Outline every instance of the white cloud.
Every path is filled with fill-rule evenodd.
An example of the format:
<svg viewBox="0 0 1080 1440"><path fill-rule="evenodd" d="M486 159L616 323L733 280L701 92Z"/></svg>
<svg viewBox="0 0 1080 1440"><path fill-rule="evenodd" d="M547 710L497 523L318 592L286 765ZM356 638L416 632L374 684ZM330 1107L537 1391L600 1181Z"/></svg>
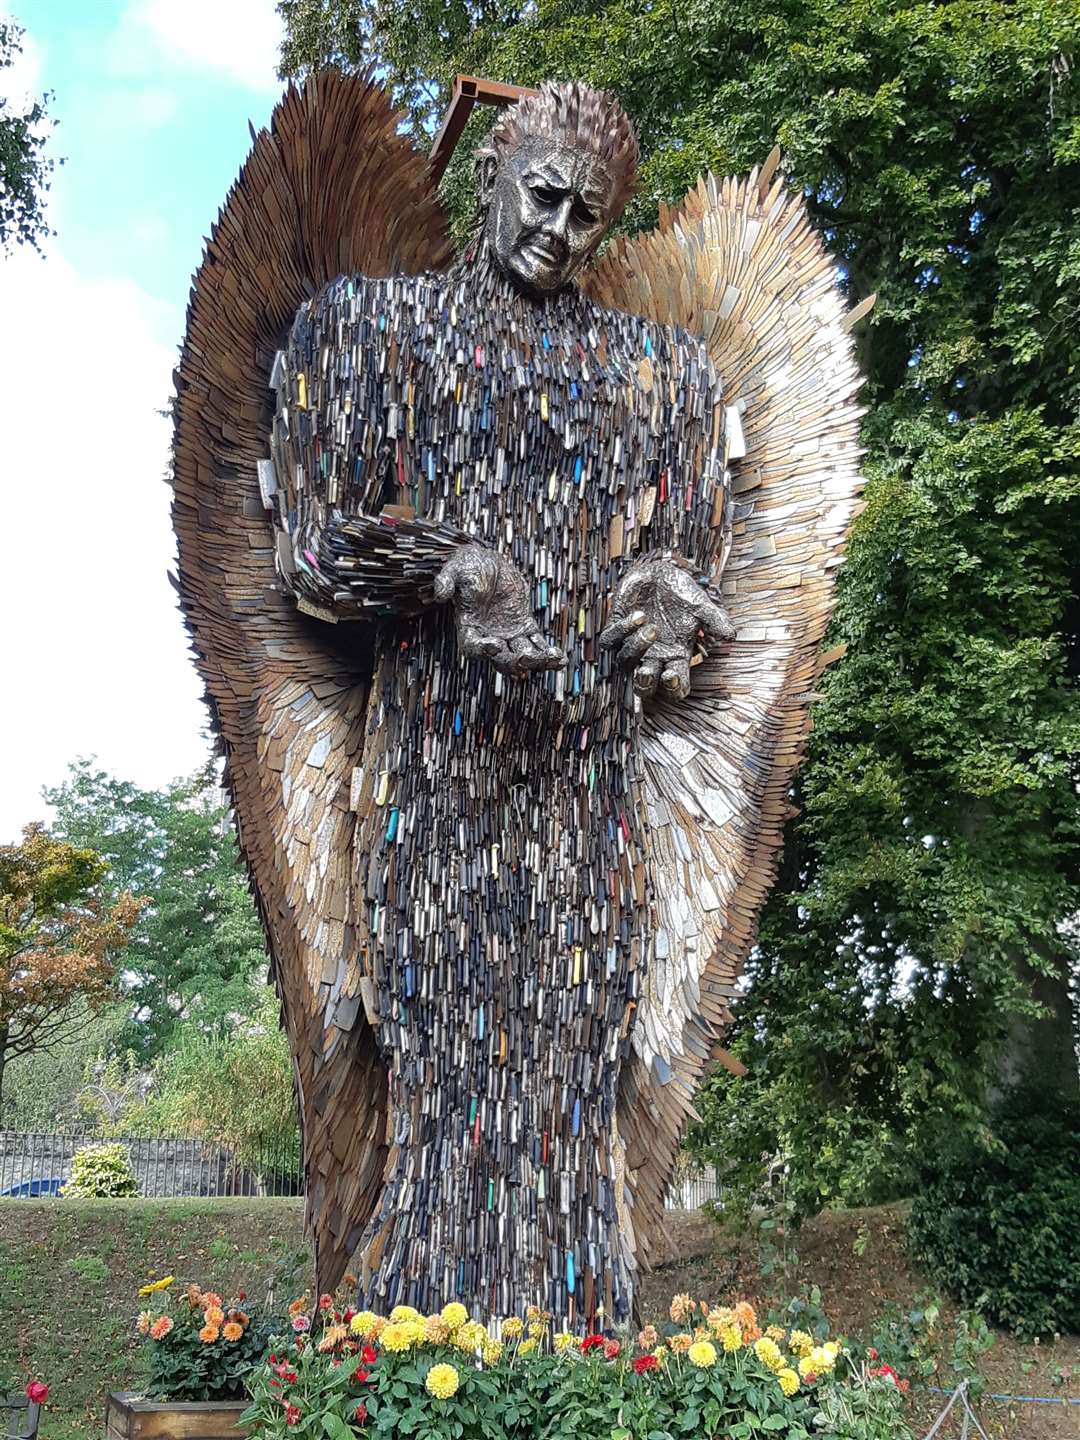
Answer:
<svg viewBox="0 0 1080 1440"><path fill-rule="evenodd" d="M0 347L0 482L4 495L4 555L0 567L0 614L3 625L3 780L0 786L0 840L15 838L22 824L45 815L39 788L62 779L67 763L80 754L96 754L104 766L145 785L160 785L200 764L206 753L199 731L206 721L167 571L174 552L164 477L170 424L161 413L169 397L174 354L153 336L179 330L180 317L127 279L84 279L52 245L45 260L24 248L0 263L0 313L4 318L4 343Z"/></svg>
<svg viewBox="0 0 1080 1440"><path fill-rule="evenodd" d="M25 30L19 40L21 51L10 66L0 69L0 100L10 100L13 107L21 111L27 109L41 94L42 51L40 46ZM0 19L10 19L9 15L0 8Z"/></svg>
<svg viewBox="0 0 1080 1440"><path fill-rule="evenodd" d="M255 91L276 91L281 87L276 74L283 23L276 12L275 0L133 0L126 16L174 55L178 55L198 66L223 71L241 84Z"/></svg>

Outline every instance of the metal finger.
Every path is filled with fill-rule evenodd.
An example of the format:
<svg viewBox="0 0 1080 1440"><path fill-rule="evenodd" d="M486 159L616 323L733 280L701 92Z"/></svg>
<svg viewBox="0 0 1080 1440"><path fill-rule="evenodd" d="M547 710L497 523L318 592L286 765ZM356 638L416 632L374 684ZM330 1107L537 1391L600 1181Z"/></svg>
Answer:
<svg viewBox="0 0 1080 1440"><path fill-rule="evenodd" d="M616 660L620 666L627 666L640 660L657 638L658 632L656 625L649 623L634 632L626 639L617 653Z"/></svg>
<svg viewBox="0 0 1080 1440"><path fill-rule="evenodd" d="M602 630L598 638L599 645L603 648L610 648L624 640L632 631L638 628L645 622L646 616L644 610L635 610L625 616L615 618Z"/></svg>
<svg viewBox="0 0 1080 1440"><path fill-rule="evenodd" d="M660 678L660 684L666 693L676 698L685 698L690 692L690 685L689 664L688 660L679 660L667 664Z"/></svg>
<svg viewBox="0 0 1080 1440"><path fill-rule="evenodd" d="M650 696L656 691L660 669L659 663L652 659L646 659L635 669L633 677L633 687L636 693L644 697Z"/></svg>

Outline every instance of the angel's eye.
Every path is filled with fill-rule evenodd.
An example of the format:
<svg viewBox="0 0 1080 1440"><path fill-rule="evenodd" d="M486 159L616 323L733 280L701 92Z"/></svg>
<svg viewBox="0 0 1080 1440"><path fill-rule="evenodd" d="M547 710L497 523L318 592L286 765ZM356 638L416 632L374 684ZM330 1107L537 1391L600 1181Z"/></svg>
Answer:
<svg viewBox="0 0 1080 1440"><path fill-rule="evenodd" d="M553 187L538 185L531 187L532 193L539 202L546 206L553 206L559 203L563 193Z"/></svg>

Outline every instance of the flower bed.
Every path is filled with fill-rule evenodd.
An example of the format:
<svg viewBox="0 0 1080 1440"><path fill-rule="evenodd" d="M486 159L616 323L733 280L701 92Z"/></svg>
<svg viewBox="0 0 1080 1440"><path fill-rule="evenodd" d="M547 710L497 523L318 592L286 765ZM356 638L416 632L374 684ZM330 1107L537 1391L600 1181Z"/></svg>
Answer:
<svg viewBox="0 0 1080 1440"><path fill-rule="evenodd" d="M671 1324L643 1329L634 1342L598 1334L552 1333L548 1317L534 1309L503 1321L494 1335L455 1303L428 1317L402 1305L385 1318L349 1308L342 1297L322 1296L312 1311L304 1299L291 1306L291 1333L276 1339L265 1364L251 1374L252 1403L241 1419L266 1440L306 1435L345 1440L357 1435L380 1440L416 1435L436 1440L670 1440L702 1436L728 1440L829 1436L831 1440L910 1440L899 1377L887 1369L856 1362L839 1341L773 1325L763 1331L750 1304L716 1308L680 1295L672 1303Z"/></svg>

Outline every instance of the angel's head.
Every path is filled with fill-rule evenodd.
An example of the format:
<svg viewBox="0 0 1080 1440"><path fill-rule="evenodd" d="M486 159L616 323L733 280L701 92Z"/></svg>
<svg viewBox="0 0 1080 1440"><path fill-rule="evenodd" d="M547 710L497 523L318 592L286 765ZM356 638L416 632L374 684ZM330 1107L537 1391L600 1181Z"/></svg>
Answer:
<svg viewBox="0 0 1080 1440"><path fill-rule="evenodd" d="M497 263L514 282L534 294L552 294L569 284L592 257L611 224L619 217L634 189L639 147L629 119L613 95L575 82L546 83L537 95L524 97L500 116L476 157L482 222Z"/></svg>

